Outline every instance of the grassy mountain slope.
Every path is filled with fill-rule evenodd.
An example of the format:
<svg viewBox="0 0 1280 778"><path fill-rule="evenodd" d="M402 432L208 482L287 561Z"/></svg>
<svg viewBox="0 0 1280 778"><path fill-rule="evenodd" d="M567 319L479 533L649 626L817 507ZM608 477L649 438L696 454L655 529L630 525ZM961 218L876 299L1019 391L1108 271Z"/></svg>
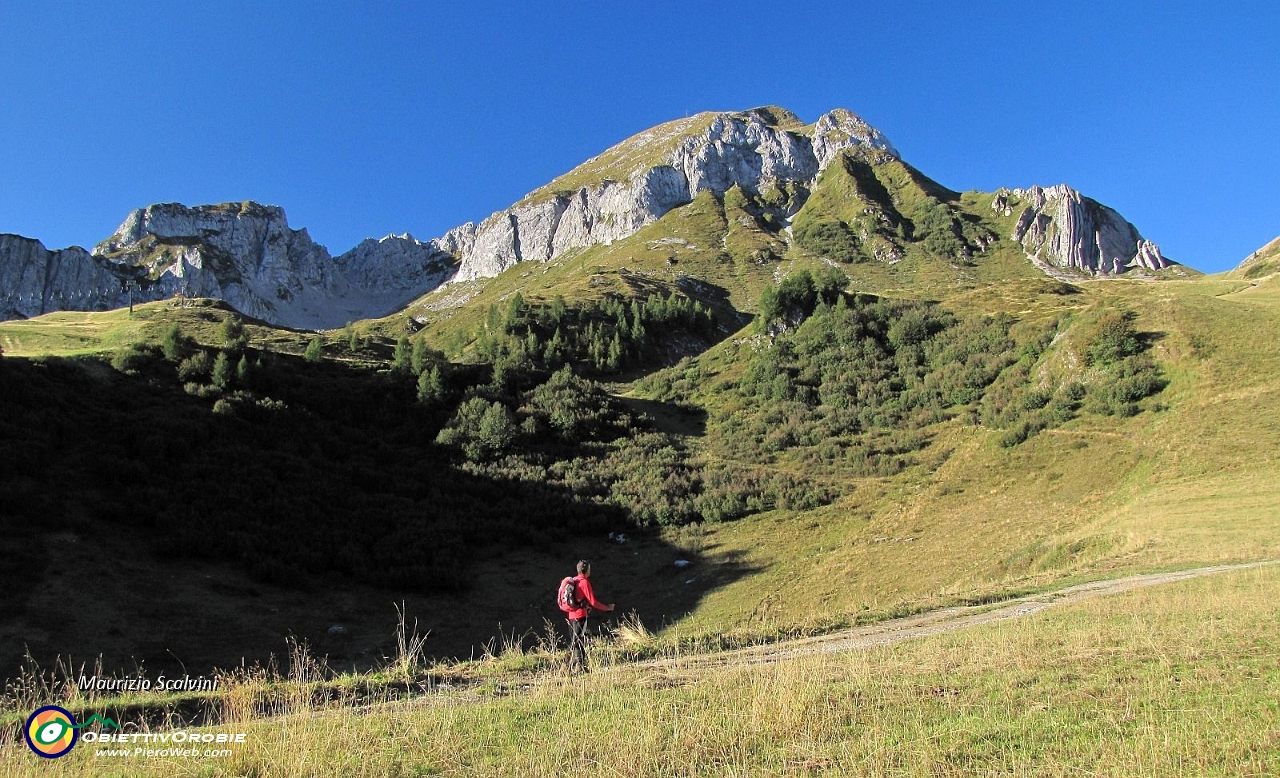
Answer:
<svg viewBox="0 0 1280 778"><path fill-rule="evenodd" d="M1280 449L1280 425L1258 410L1275 404L1280 350L1258 337L1278 326L1276 300L1217 281L1181 284L1087 284L1079 305L1121 306L1139 312L1136 327L1159 336L1152 348L1169 384L1156 398L1157 407L1129 418L1085 415L1005 450L993 431L951 421L938 425L914 464L892 478L863 478L836 504L801 514L785 512L710 528L703 536L712 558L734 559L762 572L728 588L712 593L695 615L711 628L733 623L841 620L861 610L1028 586L1053 578L1226 560L1273 558L1279 553L1280 469L1272 452ZM804 608L790 606L796 590L806 592Z"/></svg>
<svg viewBox="0 0 1280 778"><path fill-rule="evenodd" d="M1229 277L1249 279L1257 279L1272 275L1280 271L1280 238L1277 238L1253 253L1238 267L1227 274Z"/></svg>
<svg viewBox="0 0 1280 778"><path fill-rule="evenodd" d="M375 335L387 322L361 324L367 340L352 354L336 331L325 346L330 366L314 374L299 357L310 336L249 324L249 349L278 354L288 379L262 393L304 415L270 423L244 412L230 430L282 423L307 447L314 413L326 417L362 396L387 405L375 426L355 418L342 439L360 459L349 487L385 492L360 474L408 483L410 469L444 485L496 478L501 490L562 477L533 464L548 456L602 468L617 451L635 466L691 468L709 494L715 473L748 473L747 490L762 488L763 502L738 521L669 527L619 546L606 542L603 527L576 541L554 536L544 545L481 544L467 557L469 589L432 593L304 571L289 585L253 572L241 556L216 554L193 560L147 544L147 519L133 489L166 459L145 453L156 435L98 452L95 428L80 421L81 456L44 471L11 462L5 470L14 494L38 495L47 475L63 484L55 525L35 530L41 553L25 559L40 568L24 616L8 623L12 637L55 652L65 648L141 658L160 667L171 649L191 665L280 650L285 633L308 636L337 658L386 643L395 614L386 603L406 598L448 654L505 629L533 627L549 616L539 584L583 552L598 558L602 590L655 625L678 619L681 634L770 634L845 624L865 614L890 613L1110 572L1276 557L1280 428L1258 409L1275 405L1280 352L1263 334L1280 327L1280 298L1274 281L1097 282L1072 287L1048 279L957 285L935 305L965 320L1003 310L1030 333L1057 321L1053 342L1034 359L1032 378L1054 387L1089 372L1079 364L1092 327L1108 310L1129 310L1168 386L1137 404L1132 417L1080 410L1071 418L1006 448L1007 426L982 424L982 400L895 428L870 428L833 437L839 458L802 444L770 453L744 446L725 427L751 409L734 387L769 340L750 325L731 333L732 314L784 267L806 267L806 258L732 265L690 239L676 268L737 268L718 277L731 292L718 296L726 338L654 374L667 357L633 369L645 381L613 385L628 409L643 414L683 453L676 460L650 459L625 441L597 444L598 454L547 451L462 469L430 443L452 406L419 416L426 429L412 434L412 378L377 377L393 357L394 343ZM215 307L174 309L157 302L127 314L59 314L0 325L10 379L23 361L8 361L20 348L82 355L142 339L156 344L172 321L203 343L217 344L228 311ZM578 306L607 290L626 295L650 283L678 291L681 281L663 256L646 266L617 244L561 263L516 268L480 292L479 303L520 289L532 300L556 292ZM119 420L126 430L145 417L196 430L196 441L218 441L230 429L209 411L214 398L156 392L169 368L154 365L132 378L86 356L76 356L84 377L70 381L59 407L74 408L87 390L117 409L141 406ZM679 234L703 240L725 221L710 197L683 213ZM235 455L263 465L285 454L303 468L271 489L307 484L308 454L239 447ZM26 431L18 424L10 451L71 451L68 440ZM193 484L221 484L219 444L186 470ZM487 375L464 348L452 374L456 392ZM121 481L94 462L120 457L145 468ZM174 626L166 615L189 608L200 601L205 619ZM353 636L336 647L324 636L331 623L350 623ZM460 629L447 613L481 607L486 616ZM474 300L443 322L483 320ZM147 613L117 607L143 591L152 603ZM133 630L149 619L158 638L143 647ZM211 625L233 623L225 644L208 641ZM375 557L383 530L355 534ZM83 603L102 601L93 610L116 625L76 615ZM329 436L345 428L341 413L325 423ZM635 488L612 474L608 494ZM695 561L686 574L669 567L675 557ZM56 630L40 622L39 613L60 613ZM659 491L651 500L684 499L681 492ZM90 581L114 581L96 594ZM63 396L55 381L45 399ZM612 528L626 528L625 508Z"/></svg>
<svg viewBox="0 0 1280 778"><path fill-rule="evenodd" d="M470 465L434 441L476 371L440 364L431 352L412 356L421 373L443 366L442 396L428 403L416 397L413 368L392 366L394 344L335 331L314 358L302 356L320 337L241 322L224 305L207 302L182 308L155 302L128 313L78 314L71 328L66 313L2 325L8 352L38 348L42 356L0 360L0 387L8 412L0 423L4 562L0 569L8 597L0 617L5 674L15 673L24 650L48 667L58 656L91 662L99 655L109 671L138 664L155 672L269 660L289 635L309 642L342 664L368 666L390 651L397 602L404 603L410 618L434 633L427 652L439 656L466 655L501 629L523 631L555 613L540 581L557 581L567 556L638 563L637 570L613 577L614 592L645 597L651 615L686 612L701 592L671 585L670 559L687 553L660 537L639 535L625 547L607 541L608 531L632 529L623 508L596 492L571 495L566 480L496 463ZM615 402L573 384L557 388L556 400L598 403L578 420L582 430L561 430L536 444L527 461L575 462L572 477L607 478L620 463L608 439L640 437L647 426ZM550 423L538 397L527 396L520 418L534 425Z"/></svg>

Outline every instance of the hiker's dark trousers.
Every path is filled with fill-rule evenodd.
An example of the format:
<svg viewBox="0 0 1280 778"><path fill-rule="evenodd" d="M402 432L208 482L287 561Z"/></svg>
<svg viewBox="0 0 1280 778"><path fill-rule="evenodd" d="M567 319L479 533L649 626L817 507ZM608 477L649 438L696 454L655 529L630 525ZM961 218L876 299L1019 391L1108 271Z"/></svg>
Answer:
<svg viewBox="0 0 1280 778"><path fill-rule="evenodd" d="M586 670L586 653L585 648L587 632L587 617L579 620L568 619L570 633L569 650L569 668L571 672Z"/></svg>

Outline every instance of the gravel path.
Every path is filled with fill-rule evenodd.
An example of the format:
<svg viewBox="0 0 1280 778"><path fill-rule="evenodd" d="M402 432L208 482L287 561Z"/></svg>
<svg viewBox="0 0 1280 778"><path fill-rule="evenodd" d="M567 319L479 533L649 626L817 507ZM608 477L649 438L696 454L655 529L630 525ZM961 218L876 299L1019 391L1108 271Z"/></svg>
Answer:
<svg viewBox="0 0 1280 778"><path fill-rule="evenodd" d="M1061 604L1068 604L1099 597L1221 573L1251 569L1280 563L1276 561L1204 567L1166 573L1144 574L1080 584L1055 591L1015 598L996 605L960 606L942 609L815 637L795 639L741 649L645 663L647 667L684 669L719 665L765 663L806 656L872 648L918 638L1027 616Z"/></svg>

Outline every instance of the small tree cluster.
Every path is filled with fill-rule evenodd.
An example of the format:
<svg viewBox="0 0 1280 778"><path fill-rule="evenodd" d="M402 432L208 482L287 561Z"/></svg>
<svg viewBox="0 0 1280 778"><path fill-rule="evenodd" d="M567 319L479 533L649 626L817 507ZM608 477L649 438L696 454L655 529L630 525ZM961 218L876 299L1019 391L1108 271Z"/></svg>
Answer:
<svg viewBox="0 0 1280 778"><path fill-rule="evenodd" d="M355 329L353 323L348 321L345 325L342 332L342 340L347 344L348 351L354 354L364 348L366 344L366 339L361 336Z"/></svg>
<svg viewBox="0 0 1280 778"><path fill-rule="evenodd" d="M674 292L666 295L656 294L627 301L613 296L571 311L560 295L549 305L530 306L518 292L510 298L504 307L489 306L484 322L473 338L477 355L495 365L495 385L512 372L533 369L556 369L567 363L584 365L597 372L608 374L658 356L658 347L664 338L678 331L696 334L706 338L713 337L715 322L713 312L700 302Z"/></svg>
<svg viewBox="0 0 1280 778"><path fill-rule="evenodd" d="M860 248L861 242L852 228L842 220L833 218L825 220L809 219L801 219L794 229L793 233L796 244L818 256L847 264L862 261L864 256Z"/></svg>
<svg viewBox="0 0 1280 778"><path fill-rule="evenodd" d="M1133 326L1133 316L1128 313L1107 313L1101 317L1095 326L1085 349L1086 364L1103 366L1115 363L1140 352L1144 347Z"/></svg>
<svg viewBox="0 0 1280 778"><path fill-rule="evenodd" d="M324 339L322 335L316 334L309 342L303 354L305 361L312 363L318 363L323 361L324 357Z"/></svg>
<svg viewBox="0 0 1280 778"><path fill-rule="evenodd" d="M758 301L757 326L763 330L780 321L797 324L812 314L819 304L834 305L839 301L848 282L847 276L836 267L826 266L813 273L808 270L796 271L785 277L777 288L765 287Z"/></svg>
<svg viewBox="0 0 1280 778"><path fill-rule="evenodd" d="M237 315L230 315L222 321L219 327L218 335L221 346L226 351L236 354L243 352L249 345L249 336L242 321Z"/></svg>
<svg viewBox="0 0 1280 778"><path fill-rule="evenodd" d="M962 228L947 205L930 198L922 201L914 215L914 239L923 241L925 250L936 255L955 258L965 256L968 252Z"/></svg>
<svg viewBox="0 0 1280 778"><path fill-rule="evenodd" d="M514 441L518 432L513 413L500 402L487 400L479 396L473 396L460 405L446 426L437 436L436 442L442 445L457 448L470 460L482 460L506 451Z"/></svg>

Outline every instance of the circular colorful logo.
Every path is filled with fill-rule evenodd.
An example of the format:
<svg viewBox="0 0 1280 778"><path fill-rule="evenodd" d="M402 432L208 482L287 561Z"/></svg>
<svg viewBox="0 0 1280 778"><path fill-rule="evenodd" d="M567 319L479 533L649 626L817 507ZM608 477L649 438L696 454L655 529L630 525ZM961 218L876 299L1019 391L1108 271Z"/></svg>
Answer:
<svg viewBox="0 0 1280 778"><path fill-rule="evenodd" d="M25 736L28 746L38 755L45 758L55 758L63 756L71 750L78 738L75 719L69 711L57 706L45 706L35 711L28 719L25 730Z"/></svg>

